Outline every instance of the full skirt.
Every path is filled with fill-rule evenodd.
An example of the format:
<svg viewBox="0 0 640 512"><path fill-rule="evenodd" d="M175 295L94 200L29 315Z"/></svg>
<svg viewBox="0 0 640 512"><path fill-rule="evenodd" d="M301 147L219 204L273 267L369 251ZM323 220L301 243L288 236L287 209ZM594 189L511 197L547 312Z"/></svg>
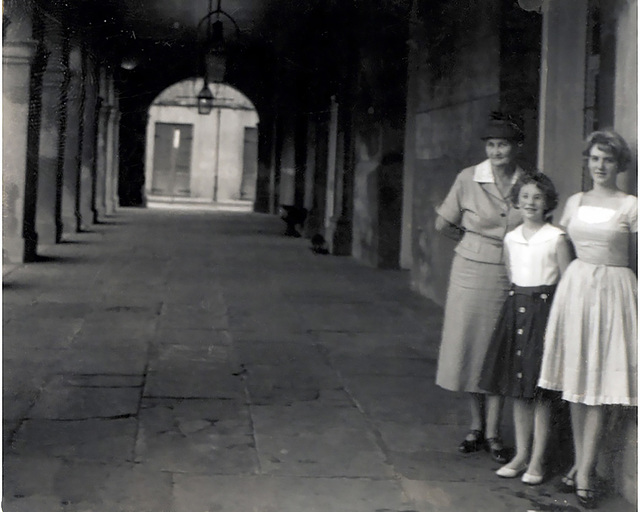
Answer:
<svg viewBox="0 0 640 512"><path fill-rule="evenodd" d="M503 306L483 365L480 386L491 393L515 398L530 399L538 395L538 381L543 351L545 330L554 292L555 286L521 287L513 286Z"/></svg>
<svg viewBox="0 0 640 512"><path fill-rule="evenodd" d="M567 269L559 284L550 313L545 339L539 386L548 389L560 391L564 400L589 405L622 404L636 406L637 400L637 278L630 268L591 264L575 259Z"/></svg>

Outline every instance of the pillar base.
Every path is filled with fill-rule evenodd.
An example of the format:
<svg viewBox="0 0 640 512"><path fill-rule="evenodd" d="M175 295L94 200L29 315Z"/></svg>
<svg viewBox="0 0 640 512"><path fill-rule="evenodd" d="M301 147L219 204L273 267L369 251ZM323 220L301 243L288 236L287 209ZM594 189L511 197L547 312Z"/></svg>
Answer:
<svg viewBox="0 0 640 512"><path fill-rule="evenodd" d="M323 219L320 212L317 208L313 208L310 210L304 225L304 237L310 238L316 234L322 234L322 223Z"/></svg>
<svg viewBox="0 0 640 512"><path fill-rule="evenodd" d="M329 250L332 255L345 256L350 256L352 252L352 225L351 221L343 217L335 218L335 217L330 220L330 224L327 230L327 234L326 238L329 245Z"/></svg>

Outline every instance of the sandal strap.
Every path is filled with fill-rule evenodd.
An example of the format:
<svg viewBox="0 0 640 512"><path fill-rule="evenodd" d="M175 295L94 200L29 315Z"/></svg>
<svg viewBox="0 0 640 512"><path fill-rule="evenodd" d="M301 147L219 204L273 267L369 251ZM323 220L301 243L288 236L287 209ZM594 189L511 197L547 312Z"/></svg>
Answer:
<svg viewBox="0 0 640 512"><path fill-rule="evenodd" d="M474 429L471 429L467 435L465 439L466 441L471 442L479 442L483 440L484 439L484 435L482 431ZM467 439L471 437L473 437L473 439Z"/></svg>

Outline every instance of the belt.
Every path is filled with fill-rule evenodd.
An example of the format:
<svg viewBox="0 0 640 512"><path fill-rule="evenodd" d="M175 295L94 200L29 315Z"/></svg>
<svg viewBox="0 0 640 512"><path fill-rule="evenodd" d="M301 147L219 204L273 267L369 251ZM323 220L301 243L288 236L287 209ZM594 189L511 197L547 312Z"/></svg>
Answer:
<svg viewBox="0 0 640 512"><path fill-rule="evenodd" d="M545 300L553 295L557 285L543 285L532 287L523 287L515 285L512 285L508 295L512 296L517 294L518 295L525 295L533 297L539 296L541 299Z"/></svg>

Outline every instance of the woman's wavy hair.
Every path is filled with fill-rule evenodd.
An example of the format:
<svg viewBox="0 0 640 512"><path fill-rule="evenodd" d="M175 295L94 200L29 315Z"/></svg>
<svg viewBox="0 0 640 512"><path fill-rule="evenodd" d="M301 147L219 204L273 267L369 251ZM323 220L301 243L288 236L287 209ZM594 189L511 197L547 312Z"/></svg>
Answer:
<svg viewBox="0 0 640 512"><path fill-rule="evenodd" d="M544 211L545 217L557 207L558 203L558 194L552 181L548 176L541 172L533 172L529 173L524 173L517 181L511 189L510 199L515 209L519 208L518 204L519 194L522 187L528 184L534 184L543 192L545 201L545 209Z"/></svg>
<svg viewBox="0 0 640 512"><path fill-rule="evenodd" d="M587 159L593 146L598 146L599 149L611 153L614 157L618 166L618 172L624 172L631 161L631 152L628 145L622 136L612 130L600 130L591 133L587 138L585 142L585 147L583 154Z"/></svg>

